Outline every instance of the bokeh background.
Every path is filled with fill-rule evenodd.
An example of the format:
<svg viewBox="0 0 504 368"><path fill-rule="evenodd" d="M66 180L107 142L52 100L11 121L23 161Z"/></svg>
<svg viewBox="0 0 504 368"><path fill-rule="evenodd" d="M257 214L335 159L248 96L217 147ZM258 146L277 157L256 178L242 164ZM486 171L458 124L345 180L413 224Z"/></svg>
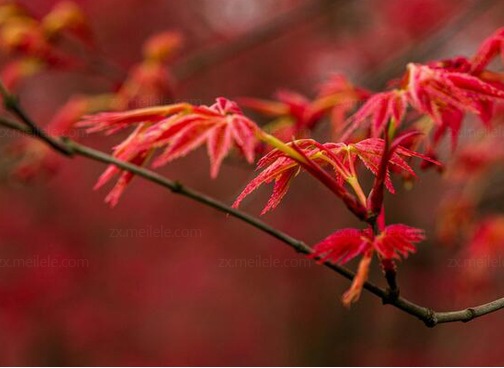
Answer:
<svg viewBox="0 0 504 368"><path fill-rule="evenodd" d="M104 165L77 158L61 161L57 174L24 182L12 177L10 161L2 158L0 204L0 260L7 260L0 265L0 365L445 365L503 365L504 355L500 342L503 335L504 313L495 313L467 324L442 325L432 329L365 292L360 301L347 311L340 303L340 295L349 285L348 281L293 252L289 247L243 223L136 178L116 208L111 209L102 202L107 190L91 190ZM216 62L198 69L177 83L176 98L210 104L217 96L268 98L281 87L310 95L333 72L342 72L359 85L379 91L387 80L399 76L407 62L474 54L480 42L504 23L503 1L393 0L314 1L310 0L84 0L79 2L89 17L99 45L107 57L126 68L139 61L142 42L150 35L170 28L185 35L185 45L173 65L181 74L190 59L203 50L219 50ZM411 190L401 189L386 198L389 220L427 229L428 240L420 245L418 253L399 265L399 280L403 295L416 303L440 310L456 309L485 302L502 294L502 264L489 270L494 282L482 289L461 289L456 281L467 271L464 267L451 267L458 251L435 241L436 207L446 194L440 174L427 170ZM304 175L294 182L291 191L279 208L263 217L266 222L312 245L338 228L359 225L333 196L312 178ZM107 80L87 74L48 71L25 82L19 92L26 109L44 125L73 94L107 92L114 88ZM209 179L207 153L200 150L159 170L164 174L231 204L254 174L251 166L229 160L216 180ZM285 16L298 17L260 42L228 50L230 46ZM79 136L79 140L108 152L123 137ZM244 203L243 209L258 216L271 188L265 188ZM56 1L30 0L19 1L36 14L44 15ZM179 237L132 236L127 230L169 229ZM57 259L58 266L30 265L28 260ZM378 266L373 266L372 280L384 285ZM257 266L264 260L279 260L281 266ZM2 134L1 145L6 148L14 138ZM492 210L499 210L503 197L492 200ZM328 128L322 125L316 134L327 137Z"/></svg>

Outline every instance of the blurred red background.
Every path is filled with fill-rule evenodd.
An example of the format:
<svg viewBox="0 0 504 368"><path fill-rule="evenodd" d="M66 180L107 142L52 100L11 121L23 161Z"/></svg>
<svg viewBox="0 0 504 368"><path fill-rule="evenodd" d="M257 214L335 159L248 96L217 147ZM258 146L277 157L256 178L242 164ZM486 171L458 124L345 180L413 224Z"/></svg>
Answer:
<svg viewBox="0 0 504 368"><path fill-rule="evenodd" d="M349 283L327 269L308 262L285 245L247 225L140 179L135 179L116 208L111 209L103 203L105 190L91 191L104 165L78 158L62 161L56 176L23 184L10 177L8 163L1 163L0 230L0 280L0 365L503 365L504 353L498 344L504 313L496 313L467 324L457 323L429 329L420 322L366 293L349 311L341 307L340 296ZM393 63L403 63L389 78L398 76L405 63L474 53L482 39L504 24L504 3L494 0L487 9L454 26L450 22L465 12L474 12L474 2L449 0L359 0L331 2L331 7L282 31L276 38L226 58L177 85L176 98L210 104L218 95L230 98L245 96L268 98L281 87L309 94L333 72L341 72L366 87L383 88L382 76ZM307 0L85 0L79 2L90 18L99 46L110 59L127 68L139 61L142 42L152 34L167 29L180 30L187 40L174 65L183 65L185 57L203 48L219 47L244 36L279 15L306 4ZM490 300L503 292L498 282L485 290L461 294L454 284L464 270L449 266L456 253L432 240L420 244L418 253L398 266L402 294L414 302L440 310L456 309ZM328 191L311 178L303 175L277 210L264 216L265 221L312 245L336 229L357 223ZM50 71L30 79L19 91L24 106L40 122L47 123L57 110L72 94L108 92L112 84L91 75ZM227 162L216 180L209 179L206 152L202 150L159 170L164 174L231 204L253 175L252 167ZM429 240L434 238L436 206L445 194L438 174L426 171L410 192L401 188L395 196L386 197L390 219L426 229ZM83 143L108 152L120 139L91 134L82 138ZM268 193L268 188L244 204L243 210L258 215ZM19 1L36 14L44 15L56 1ZM169 229L178 237L132 236L130 230ZM59 266L27 265L27 260L58 259ZM280 267L258 267L255 261L272 258L281 261ZM375 264L372 279L383 284L379 269ZM400 56L412 51L415 60L401 60ZM446 40L431 47L426 44L446 36ZM13 137L3 135L2 144L6 147ZM236 260L255 260L248 267ZM453 34L446 35L446 27L452 27ZM503 269L494 269L497 279Z"/></svg>

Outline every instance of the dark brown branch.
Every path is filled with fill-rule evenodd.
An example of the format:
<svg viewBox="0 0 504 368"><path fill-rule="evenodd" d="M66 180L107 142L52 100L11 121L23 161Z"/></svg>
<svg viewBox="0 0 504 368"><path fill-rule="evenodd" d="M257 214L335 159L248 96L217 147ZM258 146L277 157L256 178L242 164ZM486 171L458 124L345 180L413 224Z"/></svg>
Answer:
<svg viewBox="0 0 504 368"><path fill-rule="evenodd" d="M184 196L241 220L285 243L299 253L306 254L312 254L311 248L304 243L268 225L260 220L196 191L186 187L178 182L171 181L156 173L142 167L118 160L112 156L85 146L66 138L51 138L51 141L56 141L59 146L65 147L64 152L67 157L80 156L88 158L94 161L115 165L120 168L166 188L177 194ZM466 322L476 318L504 308L504 298L496 300L486 304L458 311L442 312L435 312L428 308L420 306L401 297L391 300L387 291L369 282L365 282L364 288L381 299L384 303L392 305L405 312L422 320L427 326L432 327L440 323L461 321ZM32 136L49 144L49 142L38 135L29 127L0 117L0 125ZM324 265L351 281L356 275L347 268L326 262ZM18 104L18 109L22 110ZM27 115L23 112L23 117Z"/></svg>
<svg viewBox="0 0 504 368"><path fill-rule="evenodd" d="M5 108L19 118L28 128L33 136L35 136L44 141L54 149L61 153L65 155L69 155L70 153L67 148L58 140L48 135L40 128L36 125L21 107L16 97L8 91L2 81L0 79L0 94L3 99L3 103Z"/></svg>
<svg viewBox="0 0 504 368"><path fill-rule="evenodd" d="M117 160L111 156L67 139L59 139L49 136L34 123L20 106L15 96L11 95L0 82L0 92L4 99L4 106L22 121L26 126L0 118L0 124L42 140L59 152L69 157L79 155L92 160L114 165L169 189L174 193L182 195L239 219L265 232L289 245L299 253L312 254L311 249L305 244L255 218L184 186L177 182L173 182L156 173L138 166ZM280 36L283 31L301 22L311 19L315 16L323 13L330 0L308 0L306 5L292 10L255 30L226 44L201 50L190 56L174 68L174 74L181 80L188 79L196 74L237 54ZM406 62L417 59L437 49L458 32L461 27L485 11L493 4L493 0L475 0L473 6L467 11L455 17L449 24L434 32L435 37L430 37L421 44L400 54L379 71L374 71L364 78L363 83L375 87L379 86L400 72ZM390 299L390 292L366 281L364 288L382 299L385 304L390 304L401 310L422 320L427 326L432 327L440 323L461 321L465 322L504 308L504 298L499 299L479 306L457 311L439 312L417 305L401 297ZM356 274L346 268L326 262L323 264L351 281ZM387 280L390 287L396 285L393 289L397 288L394 273L393 280L389 274Z"/></svg>

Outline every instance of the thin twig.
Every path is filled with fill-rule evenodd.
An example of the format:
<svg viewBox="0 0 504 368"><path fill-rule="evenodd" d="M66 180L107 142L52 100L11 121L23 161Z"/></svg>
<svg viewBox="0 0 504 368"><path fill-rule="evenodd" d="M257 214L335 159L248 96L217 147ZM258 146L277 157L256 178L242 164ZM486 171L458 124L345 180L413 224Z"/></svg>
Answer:
<svg viewBox="0 0 504 368"><path fill-rule="evenodd" d="M10 93L4 85L2 80L0 80L0 93L3 99L4 107L18 117L30 130L33 135L39 138L49 144L52 148L65 155L69 155L70 153L67 148L63 145L56 139L48 135L40 128L36 125L21 107L17 98L17 97Z"/></svg>

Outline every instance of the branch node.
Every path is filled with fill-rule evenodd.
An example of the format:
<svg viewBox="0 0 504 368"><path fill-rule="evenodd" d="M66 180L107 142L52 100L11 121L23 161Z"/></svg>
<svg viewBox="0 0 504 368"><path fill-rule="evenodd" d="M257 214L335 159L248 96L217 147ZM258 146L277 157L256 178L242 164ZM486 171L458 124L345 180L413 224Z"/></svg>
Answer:
<svg viewBox="0 0 504 368"><path fill-rule="evenodd" d="M15 111L17 108L19 102L17 97L14 95L9 93L5 93L3 96L3 105L6 110L11 111Z"/></svg>
<svg viewBox="0 0 504 368"><path fill-rule="evenodd" d="M466 309L469 313L469 314L468 318L464 319L463 322L465 323L470 321L476 318L476 312L474 308L468 308Z"/></svg>
<svg viewBox="0 0 504 368"><path fill-rule="evenodd" d="M392 304L397 300L400 294L400 292L399 288L391 289L393 288L388 287L386 291L386 293L382 298L382 303L383 305Z"/></svg>
<svg viewBox="0 0 504 368"><path fill-rule="evenodd" d="M427 311L427 315L423 320L426 326L432 328L436 326L438 322L438 321L435 310L429 309Z"/></svg>
<svg viewBox="0 0 504 368"><path fill-rule="evenodd" d="M171 189L173 193L181 193L184 188L182 183L178 181L174 181L173 186Z"/></svg>
<svg viewBox="0 0 504 368"><path fill-rule="evenodd" d="M70 138L63 136L62 135L59 139L59 140L62 144L63 149L64 147L65 153L66 155L71 157L72 156L75 154L75 150L73 146L72 145L72 141Z"/></svg>
<svg viewBox="0 0 504 368"><path fill-rule="evenodd" d="M294 250L298 253L305 254L306 252L305 247L306 249L306 244L301 241L299 241L295 243Z"/></svg>

